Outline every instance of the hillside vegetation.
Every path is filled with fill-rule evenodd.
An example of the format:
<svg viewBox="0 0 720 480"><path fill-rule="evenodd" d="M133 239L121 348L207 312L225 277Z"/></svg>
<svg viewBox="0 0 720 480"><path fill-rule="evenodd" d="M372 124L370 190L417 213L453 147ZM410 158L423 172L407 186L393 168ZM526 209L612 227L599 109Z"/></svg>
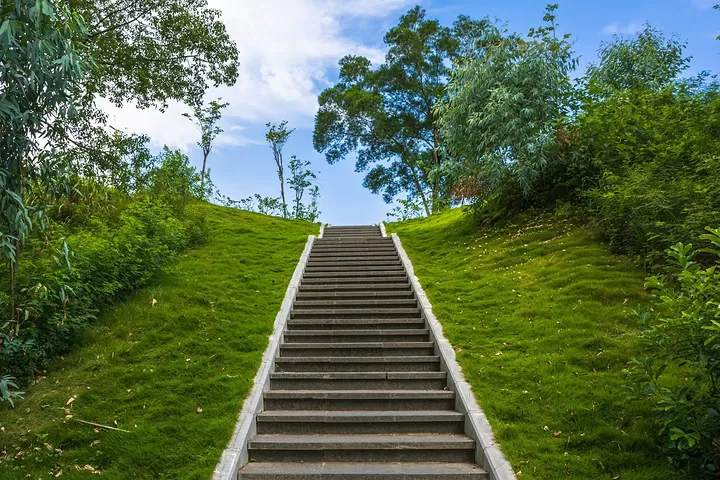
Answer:
<svg viewBox="0 0 720 480"><path fill-rule="evenodd" d="M131 297L105 312L86 331L85 339L69 355L57 361L29 387L25 398L14 410L0 409L0 479L40 478L87 478L92 471L102 472L102 478L179 479L209 478L229 439L240 407L252 384L286 288L308 236L318 232L317 224L285 220L202 203L198 208L207 223L208 239L205 245L186 254ZM76 420L83 420L121 429L128 432L91 427Z"/></svg>
<svg viewBox="0 0 720 480"><path fill-rule="evenodd" d="M409 255L462 368L519 478L544 480L566 478L581 480L620 478L624 480L677 479L654 441L650 411L629 401L623 386L628 380L624 370L632 356L641 354L639 323L625 313L628 308L647 300L642 274L627 258L611 254L592 229L567 218L545 214L530 214L514 218L503 226L478 228L473 216L456 209L428 218L390 224L387 230L397 232Z"/></svg>

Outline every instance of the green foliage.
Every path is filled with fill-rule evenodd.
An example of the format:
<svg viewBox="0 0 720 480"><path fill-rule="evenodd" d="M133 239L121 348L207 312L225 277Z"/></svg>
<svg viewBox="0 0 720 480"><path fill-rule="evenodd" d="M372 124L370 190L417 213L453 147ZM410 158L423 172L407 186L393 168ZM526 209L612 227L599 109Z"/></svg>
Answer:
<svg viewBox="0 0 720 480"><path fill-rule="evenodd" d="M223 109L227 107L230 103L219 103L221 99L210 101L209 106L195 106L193 112L194 119L189 114L185 113L182 115L191 120L201 134L201 138L197 145L201 148L203 155L203 162L201 172L201 188L205 188L205 180L207 159L212 149L214 140L223 130L219 127L218 123L221 118ZM200 197L205 198L204 194Z"/></svg>
<svg viewBox="0 0 720 480"><path fill-rule="evenodd" d="M288 282L309 235L318 233L318 224L276 218L200 203L191 207L207 221L208 242L182 255L139 291L108 308L92 323L72 352L55 362L27 388L26 398L14 410L0 407L0 453L0 479L47 478L71 479L93 478L119 480L131 477L141 480L171 479L184 480L209 479L231 436L242 402L251 389ZM125 429L128 433L94 428L74 421L79 418ZM75 466L90 465L102 473L96 476L87 471L76 471ZM74 418L66 418L66 408Z"/></svg>
<svg viewBox="0 0 720 480"><path fill-rule="evenodd" d="M55 356L69 350L85 327L93 321L97 314L119 298L142 286L181 252L204 239L203 220L191 206L200 193L200 178L183 154L166 150L134 181L138 186L134 195L130 196L93 182L76 182L77 194L67 206L50 209L45 234L29 236L24 249L25 262L14 277L17 287L14 300L7 295L0 296L0 308L7 309L11 304L17 313L14 322L3 325L0 343L0 373L21 376L32 375L44 368ZM0 267L0 288L8 292L10 278L5 267Z"/></svg>
<svg viewBox="0 0 720 480"><path fill-rule="evenodd" d="M661 31L648 24L633 37L625 37L615 34L612 42L602 42L599 51L599 63L589 65L586 74L588 92L592 94L608 95L618 91L633 90L658 90L672 82L688 66L690 58L682 55L686 45L675 38L666 38Z"/></svg>
<svg viewBox="0 0 720 480"><path fill-rule="evenodd" d="M544 18L546 25L531 31L527 38L509 33L497 25L488 24L479 40L473 56L453 73L448 90L448 99L438 106L438 124L456 163L454 167L456 179L474 178L477 184L476 201L482 202L503 190L519 190L527 197L540 178L549 161L548 157L556 141L556 130L569 110L572 94L569 74L577 62L573 56L568 34L558 39L556 35L555 12L557 5L549 5Z"/></svg>
<svg viewBox="0 0 720 480"><path fill-rule="evenodd" d="M707 83L701 78L670 84L658 91L646 90L620 92L601 102L588 103L586 110L577 121L577 151L581 158L569 175L584 177L585 191L582 195L615 251L626 253L647 267L664 263L663 249L665 245L691 241L703 232L707 223L720 224L720 159L717 153L720 148L720 97L717 83Z"/></svg>
<svg viewBox="0 0 720 480"><path fill-rule="evenodd" d="M2 375L0 378L0 402L8 401L13 408L15 406L14 401L17 399L23 399L24 392L19 390L17 383L15 383L16 378L8 375Z"/></svg>
<svg viewBox="0 0 720 480"><path fill-rule="evenodd" d="M405 193L411 201L419 200L427 214L439 211L446 203L448 188L446 166L449 159L435 121L434 106L446 96L445 90L453 61L466 51L473 38L484 26L484 22L475 22L466 17L459 17L452 29L441 25L437 20L427 20L425 10L417 6L401 17L399 23L387 32L383 40L388 48L384 63L374 70L367 57L347 56L340 60L340 82L320 94L313 138L315 149L324 154L330 164L344 159L352 152L357 151L356 171L367 172L363 185L375 193L381 193L388 204L399 194Z"/></svg>
<svg viewBox="0 0 720 480"><path fill-rule="evenodd" d="M276 165L278 178L280 183L281 202L283 217L288 218L288 208L285 193L285 176L283 155L282 151L290 136L296 130L287 128L288 121L282 121L279 125L273 124L269 122L266 124L267 130L265 137L271 148Z"/></svg>
<svg viewBox="0 0 720 480"><path fill-rule="evenodd" d="M317 178L316 173L307 168L312 164L308 161L299 160L296 156L292 156L288 166L290 171L290 175L288 179L288 186L296 193L293 201L292 218L315 222L319 215L317 200L319 196L319 188L317 184L313 185L314 180ZM302 202L306 189L309 189L309 193L312 201L307 205Z"/></svg>
<svg viewBox="0 0 720 480"><path fill-rule="evenodd" d="M720 249L694 250L691 244L678 243L666 251L670 263L668 275L648 277L646 286L651 289L655 302L652 310L641 310L637 312L646 327L643 336L649 356L633 359L630 370L635 380L629 389L639 401L650 402L655 411L655 418L672 460L689 479L716 479L720 471L720 448L717 443L720 436L720 268ZM701 251L715 255L716 264L704 269L692 259ZM710 229L702 237L720 248L720 229Z"/></svg>
<svg viewBox="0 0 720 480"><path fill-rule="evenodd" d="M193 105L200 105L207 86L232 85L237 77L238 63L237 47L228 35L219 10L209 8L207 0L68 0L69 7L83 17L88 27L88 47L100 66L85 83L86 97L103 96L119 106L132 101L142 108L152 106L165 107L169 100L183 101Z"/></svg>
<svg viewBox="0 0 720 480"><path fill-rule="evenodd" d="M387 230L397 232L411 260L466 378L493 429L494 436L520 479L623 480L677 480L678 475L671 469L658 443L651 405L628 402L622 388L627 379L624 371L630 358L642 355L639 324L626 316L625 306L646 301L642 273L626 258L610 254L597 233L587 222L535 211L506 217L505 224L479 228L472 217L461 209L453 209L428 218L387 225Z"/></svg>

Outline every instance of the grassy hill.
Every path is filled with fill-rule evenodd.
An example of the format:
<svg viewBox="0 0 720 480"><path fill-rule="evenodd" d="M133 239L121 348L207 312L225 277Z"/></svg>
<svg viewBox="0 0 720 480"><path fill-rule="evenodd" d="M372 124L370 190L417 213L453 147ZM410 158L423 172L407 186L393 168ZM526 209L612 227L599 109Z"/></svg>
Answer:
<svg viewBox="0 0 720 480"><path fill-rule="evenodd" d="M237 210L207 205L208 244L185 255L147 287L109 311L96 322L79 348L61 360L32 386L14 411L0 406L0 478L89 478L97 470L107 479L141 478L208 479L230 437L243 400L251 387L284 293L308 236L318 232L318 224L284 220ZM80 423L78 419L128 431L109 430Z"/></svg>
<svg viewBox="0 0 720 480"><path fill-rule="evenodd" d="M455 348L459 362L516 473L522 479L593 479L656 480L676 478L650 434L649 413L629 404L622 387L625 379L624 369L632 355L639 355L638 323L627 315L627 309L644 300L643 274L625 258L610 254L590 227L548 214L517 217L502 227L479 228L459 208L436 216L388 225L388 230L398 233L450 342Z"/></svg>

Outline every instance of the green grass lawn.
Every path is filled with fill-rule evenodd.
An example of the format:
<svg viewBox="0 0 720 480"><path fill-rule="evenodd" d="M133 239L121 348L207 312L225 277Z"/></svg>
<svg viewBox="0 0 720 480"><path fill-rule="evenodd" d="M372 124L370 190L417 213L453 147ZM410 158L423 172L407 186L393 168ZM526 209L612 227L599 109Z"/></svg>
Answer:
<svg viewBox="0 0 720 480"><path fill-rule="evenodd" d="M151 284L100 317L74 352L59 361L27 391L26 399L13 410L0 406L0 479L94 478L93 470L101 471L101 478L116 479L134 478L209 479L231 435L242 402L251 387L284 293L309 234L317 234L319 225L279 219L210 205L205 207L209 238L207 244L185 255ZM130 433L97 428L79 423L78 419L124 429Z"/></svg>
<svg viewBox="0 0 720 480"><path fill-rule="evenodd" d="M388 230L398 233L449 341L455 348L459 362L504 451L520 479L578 479L659 480L676 478L653 439L647 419L650 413L629 403L622 386L626 380L623 370L631 356L640 353L638 341L639 324L625 313L628 308L647 299L643 287L644 275L625 258L610 254L591 229L552 215L525 215L503 227L479 228L459 208L437 216L388 225Z"/></svg>

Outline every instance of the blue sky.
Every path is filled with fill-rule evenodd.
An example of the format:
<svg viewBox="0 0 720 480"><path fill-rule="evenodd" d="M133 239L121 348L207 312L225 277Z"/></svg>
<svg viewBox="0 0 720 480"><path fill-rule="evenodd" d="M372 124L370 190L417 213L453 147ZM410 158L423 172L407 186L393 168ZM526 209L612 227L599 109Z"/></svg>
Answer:
<svg viewBox="0 0 720 480"><path fill-rule="evenodd" d="M241 57L240 78L234 87L213 89L207 94L210 99L220 96L231 103L223 122L225 133L209 159L213 181L225 195L238 199L257 193L266 196L279 196L279 187L271 151L264 142L265 123L287 119L296 130L285 148L286 157L293 155L312 162L312 168L319 172L321 221L335 225L378 223L393 208L361 186L364 174L354 172L354 158L330 166L312 147L312 131L317 94L337 79L337 60L346 54L363 54L375 62L381 61L384 51L382 36L405 11L417 4L426 8L429 17L448 25L461 13L478 19L487 16L503 20L511 30L523 33L541 23L546 2L531 0L494 0L474 1L433 0L419 1L385 0L210 0L211 5L221 10L230 33L237 43ZM688 43L686 53L693 56L688 76L704 70L716 71L720 55L720 42L714 39L720 32L720 12L712 9L713 0L595 1L573 0L559 3L558 20L562 32L571 34L580 63L578 75L594 60L600 43L612 39L612 33L632 34L648 22ZM183 105L174 104L164 113L106 106L115 125L130 131L146 133L151 136L153 149L159 149L163 144L186 151L195 165L200 165L201 154L195 145L197 134L182 113L189 110Z"/></svg>

